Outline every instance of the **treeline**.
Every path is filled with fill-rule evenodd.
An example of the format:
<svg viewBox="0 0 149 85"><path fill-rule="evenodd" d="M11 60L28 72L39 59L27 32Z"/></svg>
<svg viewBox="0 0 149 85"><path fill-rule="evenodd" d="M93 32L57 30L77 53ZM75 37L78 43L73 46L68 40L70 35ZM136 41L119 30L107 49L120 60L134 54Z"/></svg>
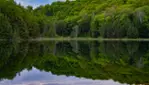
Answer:
<svg viewBox="0 0 149 85"><path fill-rule="evenodd" d="M11 0L0 0L0 32L1 38L15 39L22 38L24 39L42 37L61 37L59 36L68 37L93 37L114 38L148 38L149 36L149 1L147 0L81 0L71 1L67 0L64 2L54 2L50 5L48 4L44 6L40 6L34 9L32 8L34 7L29 6L25 8L24 7L20 5L15 3L15 1Z"/></svg>
<svg viewBox="0 0 149 85"><path fill-rule="evenodd" d="M3 39L24 39L40 37L45 36L51 37L55 36L55 34L54 30L49 29L52 28L51 21L47 19L46 20L46 16L38 16L34 15L33 11L29 9L31 8L30 7L26 8L22 7L21 5L17 5L13 0L0 0L0 38ZM43 32L47 31L46 32L46 33Z"/></svg>
<svg viewBox="0 0 149 85"><path fill-rule="evenodd" d="M71 1L67 0L66 2L55 2L50 5L41 6L35 9L34 12L37 13L48 16L49 17L54 18L55 23L56 34L60 36L79 37L94 37L113 38L148 38L149 36L149 10L148 12L149 6L149 1L145 0L81 0Z"/></svg>
<svg viewBox="0 0 149 85"><path fill-rule="evenodd" d="M100 42L102 43L96 42L73 42L75 41L69 42L58 42L52 41L54 42L30 42L32 43L26 42L17 43L11 42L0 42L0 56L1 54L0 61L0 80L7 79L11 79L15 78L16 75L25 69L32 70L32 66L40 70L48 72L52 72L54 74L59 75L63 75L81 77L98 80L105 80L112 79L119 82L123 83L132 84L142 84L149 83L149 77L148 79L149 73L149 54L148 52L149 48L149 44L146 42Z"/></svg>

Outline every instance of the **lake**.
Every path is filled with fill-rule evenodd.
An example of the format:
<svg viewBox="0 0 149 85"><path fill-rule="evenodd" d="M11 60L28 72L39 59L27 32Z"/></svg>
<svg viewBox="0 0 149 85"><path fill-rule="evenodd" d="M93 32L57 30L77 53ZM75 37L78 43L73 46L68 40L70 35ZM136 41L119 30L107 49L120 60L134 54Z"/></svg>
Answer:
<svg viewBox="0 0 149 85"><path fill-rule="evenodd" d="M141 84L145 84L149 83L149 42L133 41L83 41L72 40L68 41L43 41L21 42L0 42L0 85L122 85Z"/></svg>

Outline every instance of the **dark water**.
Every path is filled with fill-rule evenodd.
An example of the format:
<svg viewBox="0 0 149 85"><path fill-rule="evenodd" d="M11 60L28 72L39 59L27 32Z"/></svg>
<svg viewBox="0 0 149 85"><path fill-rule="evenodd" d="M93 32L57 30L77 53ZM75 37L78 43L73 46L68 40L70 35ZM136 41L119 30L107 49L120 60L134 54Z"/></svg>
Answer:
<svg viewBox="0 0 149 85"><path fill-rule="evenodd" d="M0 85L112 85L141 84L145 84L149 83L149 42L127 42L109 41L105 42L89 41L71 41L67 42L53 41L47 42L23 42L19 43L13 42L0 42Z"/></svg>

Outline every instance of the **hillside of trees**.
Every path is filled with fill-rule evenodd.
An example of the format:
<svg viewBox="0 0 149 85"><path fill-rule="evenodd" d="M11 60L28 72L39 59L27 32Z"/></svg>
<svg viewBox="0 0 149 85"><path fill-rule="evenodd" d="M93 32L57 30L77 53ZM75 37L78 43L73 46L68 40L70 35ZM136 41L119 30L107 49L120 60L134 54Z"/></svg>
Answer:
<svg viewBox="0 0 149 85"><path fill-rule="evenodd" d="M67 0L64 2L53 2L52 4L48 4L44 6L40 6L34 9L30 6L26 7L24 7L12 0L0 0L0 39L25 39L43 37L53 38L54 37L91 37L98 38L96 37L109 38L148 38L149 36L149 1L147 0L79 0L71 1Z"/></svg>
<svg viewBox="0 0 149 85"><path fill-rule="evenodd" d="M121 83L134 84L144 84L149 83L149 43L145 42L81 42L83 41L77 42L58 42L52 41L54 42L23 42L19 43L9 42L0 42L0 56L1 54L0 61L0 79L1 81L5 79L13 80L16 76L19 73L25 69L30 70L32 70L32 67L39 69L40 71L51 72L52 74L59 75L82 77L95 80L107 80L112 79Z"/></svg>

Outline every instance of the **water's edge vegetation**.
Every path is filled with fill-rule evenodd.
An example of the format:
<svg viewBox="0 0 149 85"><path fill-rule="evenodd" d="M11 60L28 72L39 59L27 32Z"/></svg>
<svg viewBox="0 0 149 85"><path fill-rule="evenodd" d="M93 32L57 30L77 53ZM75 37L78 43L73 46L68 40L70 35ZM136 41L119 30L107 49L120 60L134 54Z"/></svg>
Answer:
<svg viewBox="0 0 149 85"><path fill-rule="evenodd" d="M86 38L82 37L81 39L81 37L77 38L63 37L57 38L47 38L39 37L41 38L37 38L25 39L19 39L15 40L11 39L12 40L4 39L0 39L0 42L6 41L15 42L25 42L28 41L28 42L37 41L38 42L43 41L41 42L46 41L102 41L100 42L105 41L125 41L123 42L127 41L125 42L130 41L136 41L143 42L147 41L148 43L149 39L145 38Z"/></svg>
<svg viewBox="0 0 149 85"><path fill-rule="evenodd" d="M21 41L149 41L149 39L145 38L80 38L82 37L78 38L71 38L67 37L69 38L36 38L24 40Z"/></svg>
<svg viewBox="0 0 149 85"><path fill-rule="evenodd" d="M71 1L67 0L64 2L60 2L60 1L45 5L46 6L40 6L34 9L30 6L26 7L26 8L17 3L13 0L0 0L0 39L29 39L41 37L55 38L60 37L69 37L73 38L80 37L89 37L96 38L100 37L105 38L149 38L149 1L147 0L79 0Z"/></svg>

